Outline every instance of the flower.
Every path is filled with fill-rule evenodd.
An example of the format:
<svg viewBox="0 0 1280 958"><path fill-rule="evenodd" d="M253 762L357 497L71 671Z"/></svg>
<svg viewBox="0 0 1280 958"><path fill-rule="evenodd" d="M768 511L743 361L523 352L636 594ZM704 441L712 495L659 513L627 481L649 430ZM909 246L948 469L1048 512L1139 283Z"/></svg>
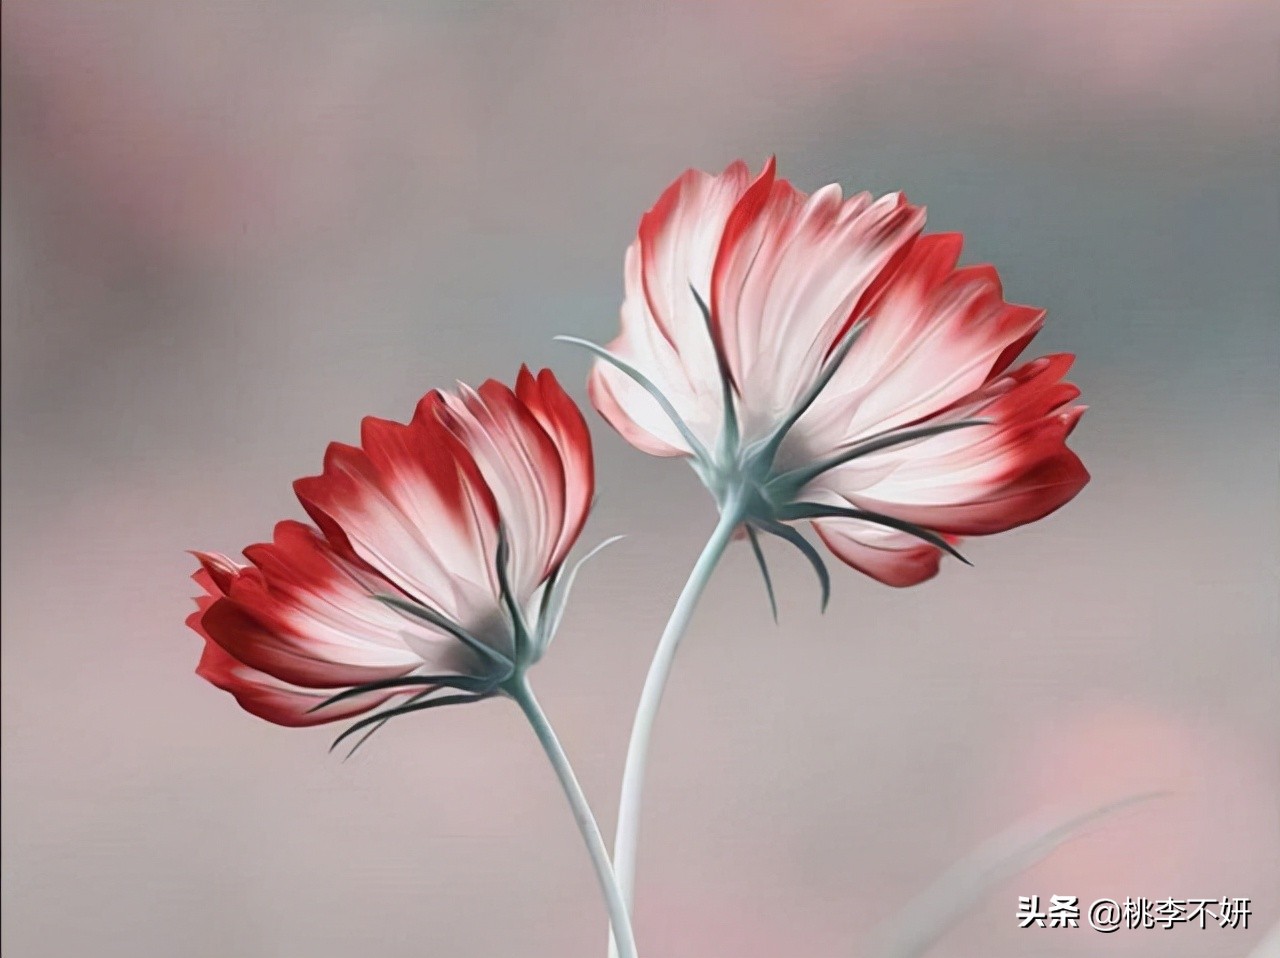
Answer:
<svg viewBox="0 0 1280 958"><path fill-rule="evenodd" d="M201 565L193 578L205 590L187 624L206 640L198 674L232 694L247 711L281 725L302 726L348 718L394 701L394 708L365 718L348 731L375 725L395 714L498 695L540 658L554 635L575 570L562 575L566 556L579 536L591 504L594 482L590 437L581 413L548 369L535 376L522 367L514 391L497 381L424 396L408 425L366 417L359 447L332 443L320 475L295 481L294 490L316 527L290 519L277 524L272 541L247 547L247 565L213 553L195 553Z"/></svg>
<svg viewBox="0 0 1280 958"><path fill-rule="evenodd" d="M808 196L776 176L772 158L754 181L740 161L717 176L690 169L669 187L642 220L626 258L620 334L605 349L576 339L596 353L589 394L597 410L630 443L648 454L688 458L721 507L739 515L763 565L756 534L772 532L802 549L826 582L820 556L792 525L807 519L828 548L848 564L894 587L916 584L936 574L942 552L954 553L958 537L996 533L1046 516L1076 496L1089 476L1065 441L1085 409L1064 377L1074 357L1061 353L1009 369L1043 323L1043 310L1005 303L999 278L991 266L957 266L963 239L957 234L923 235L925 212L898 193L874 200L864 192L845 198L834 183Z"/></svg>

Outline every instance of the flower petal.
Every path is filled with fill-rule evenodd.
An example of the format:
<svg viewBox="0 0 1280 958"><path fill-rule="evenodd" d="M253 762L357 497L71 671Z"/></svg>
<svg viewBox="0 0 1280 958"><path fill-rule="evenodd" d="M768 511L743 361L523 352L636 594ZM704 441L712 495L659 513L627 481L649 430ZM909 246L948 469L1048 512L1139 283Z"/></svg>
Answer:
<svg viewBox="0 0 1280 958"><path fill-rule="evenodd" d="M876 433L905 426L936 414L980 388L1011 359L1010 350L1022 348L1042 325L1044 311L1005 303L997 274L988 266L956 268L962 238L952 233L924 237L915 242L891 281L865 307L870 317L866 330L814 406L800 422L782 456L795 458L826 453Z"/></svg>
<svg viewBox="0 0 1280 958"><path fill-rule="evenodd" d="M773 180L770 166L743 196L726 225L715 268L712 307L715 325L741 396L743 431L748 440L768 434L816 380L824 361L850 323L861 316L860 307L896 265L924 224L924 211L908 204L901 194L892 194L873 203L865 192L842 201L840 188L833 184L807 197L783 180Z"/></svg>
<svg viewBox="0 0 1280 958"><path fill-rule="evenodd" d="M367 565L409 595L464 625L471 625L491 614L496 586L493 581L492 556L496 541L497 514L490 495L468 454L435 415L439 393L426 396L408 426L368 416L362 423L362 447L332 443L326 454L323 474L295 481L294 487L300 501L338 550Z"/></svg>
<svg viewBox="0 0 1280 958"><path fill-rule="evenodd" d="M277 524L273 541L244 549L257 574L242 574L230 583L226 607L209 611L204 624L215 640L243 662L296 685L331 688L357 685L405 674L423 666L432 673L482 674L475 655L449 636L377 600L379 594L400 594L394 585L363 566L343 559L326 540L300 522L286 521Z"/></svg>
<svg viewBox="0 0 1280 958"><path fill-rule="evenodd" d="M942 551L908 534L859 520L838 518L814 520L813 527L824 543L841 560L884 584L896 587L905 587L918 584L937 575Z"/></svg>
<svg viewBox="0 0 1280 958"><path fill-rule="evenodd" d="M988 419L991 424L956 430L878 452L821 475L810 484L805 496L837 496L857 506L880 511L940 532L961 535L984 535L1002 531L1042 518L1072 499L1088 481L1088 471L1064 442L1084 410L1073 404L1079 389L1063 381L1072 359L1068 354L1041 358L997 379L935 419Z"/></svg>
<svg viewBox="0 0 1280 958"><path fill-rule="evenodd" d="M228 653L216 642L209 640L205 645L196 673L217 687L232 694L243 708L250 713L279 725L291 727L306 727L340 720L371 710L396 697L403 697L405 693L399 690L372 692L351 698L314 712L310 711L330 696L328 692L294 686L243 664Z"/></svg>
<svg viewBox="0 0 1280 958"><path fill-rule="evenodd" d="M525 603L551 571L566 524L566 471L558 446L531 411L508 386L491 379L475 390L460 383L457 395L444 394L440 418L470 452L496 504L507 533L511 553L508 574L518 602Z"/></svg>
<svg viewBox="0 0 1280 958"><path fill-rule="evenodd" d="M553 551L546 565L547 573L560 566L583 529L594 495L594 466L590 433L580 410L565 392L551 370L545 368L535 376L523 366L517 379L516 394L555 443L561 461L564 478L564 519Z"/></svg>
<svg viewBox="0 0 1280 958"><path fill-rule="evenodd" d="M403 693L396 691L371 693L353 698L316 712L309 711L329 697L330 692L295 686L242 663L211 638L204 625L205 616L213 606L227 602L213 574L206 565L192 577L206 592L196 599L197 607L185 623L204 639L204 650L196 672L212 684L232 694L246 711L277 724L294 727L315 725L338 720L369 710ZM217 557L234 566L226 557Z"/></svg>
<svg viewBox="0 0 1280 958"><path fill-rule="evenodd" d="M607 348L640 369L666 395L704 445L713 449L723 421L721 385L714 349L692 289L709 299L713 269L726 220L749 184L747 166L738 161L717 176L689 169L668 188L640 223L637 239L627 251L625 263L625 297L621 312L621 333ZM591 375L590 396L603 416L630 442L656 455L690 455L692 451L651 396L617 369L598 361Z"/></svg>

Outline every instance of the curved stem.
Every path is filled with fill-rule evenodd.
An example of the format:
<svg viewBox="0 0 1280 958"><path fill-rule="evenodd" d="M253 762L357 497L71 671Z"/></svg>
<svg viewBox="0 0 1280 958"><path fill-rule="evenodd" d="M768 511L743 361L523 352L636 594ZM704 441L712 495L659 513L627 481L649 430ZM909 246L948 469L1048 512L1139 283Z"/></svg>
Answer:
<svg viewBox="0 0 1280 958"><path fill-rule="evenodd" d="M720 519L693 568L661 636L646 678L633 724L624 770L614 852L614 869L625 905L629 911L633 903L639 824L647 758L652 730L675 655L697 604L715 568L743 517L738 501L731 497L724 505ZM611 940L610 956L618 958L619 952Z"/></svg>
<svg viewBox="0 0 1280 958"><path fill-rule="evenodd" d="M558 777L570 804L574 819L584 840L605 899L613 934L617 937L620 958L637 958L637 952L626 904L618 886L600 830L558 738L526 679L522 676L508 685L508 692L521 708L532 726Z"/></svg>

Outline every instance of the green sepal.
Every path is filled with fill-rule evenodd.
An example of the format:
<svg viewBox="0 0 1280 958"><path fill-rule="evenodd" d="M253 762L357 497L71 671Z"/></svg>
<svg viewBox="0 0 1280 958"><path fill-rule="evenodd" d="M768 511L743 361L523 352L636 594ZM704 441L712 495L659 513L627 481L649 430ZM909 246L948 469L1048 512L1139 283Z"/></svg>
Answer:
<svg viewBox="0 0 1280 958"><path fill-rule="evenodd" d="M904 532L940 549L967 565L973 566L964 556L941 535L918 525L889 515L868 510L824 505L813 503L796 503L784 507L779 511L780 518L794 520L800 519L845 518L860 520Z"/></svg>
<svg viewBox="0 0 1280 958"><path fill-rule="evenodd" d="M472 693L492 689L494 682L469 676L455 675L408 675L370 682L348 688L329 697L317 705L307 710L308 714L316 712L335 704L367 693L397 688L410 688L425 685L430 691L442 687L455 688Z"/></svg>
<svg viewBox="0 0 1280 958"><path fill-rule="evenodd" d="M819 581L821 592L821 611L825 613L829 603L831 592L831 583L830 574L821 556L813 546L799 531L781 522L773 520L754 520L766 531L783 539L792 545L809 561Z"/></svg>
<svg viewBox="0 0 1280 958"><path fill-rule="evenodd" d="M697 459L710 464L712 460L707 450L665 395L657 387L650 379L633 366L603 347L589 341L575 337L562 335L554 337L556 340L580 346L621 371L644 389L655 400L677 429Z"/></svg>
<svg viewBox="0 0 1280 958"><path fill-rule="evenodd" d="M721 441L721 456L725 458L737 451L740 435L740 429L733 394L736 388L727 360L716 337L710 309L691 282L690 290L702 314L706 330L717 362L717 366L722 388L722 401L724 409L723 430Z"/></svg>
<svg viewBox="0 0 1280 958"><path fill-rule="evenodd" d="M452 694L404 705L366 717L354 723L335 739L330 748L331 751L352 735L365 728L410 713L452 704L462 704L479 701L497 695L496 691L482 694Z"/></svg>
<svg viewBox="0 0 1280 958"><path fill-rule="evenodd" d="M604 540L579 559L570 567L568 572L562 574L563 566L557 569L547 584L547 592L544 596L537 632L540 647L539 654L548 647L558 630L565 611L570 593L577 576L583 565L607 547L623 539L625 535L615 535Z"/></svg>
<svg viewBox="0 0 1280 958"><path fill-rule="evenodd" d="M770 480L769 486L783 490L798 490L818 476L830 470L866 455L909 442L973 426L993 424L991 420L973 419L898 431L892 431L872 437L826 459L779 475Z"/></svg>
<svg viewBox="0 0 1280 958"><path fill-rule="evenodd" d="M543 590L540 596L535 633L539 657L554 636L554 630L549 625L556 617L556 605L563 601L560 596L560 581L565 575L563 562L551 571L543 586Z"/></svg>
<svg viewBox="0 0 1280 958"><path fill-rule="evenodd" d="M526 648L529 642L529 632L509 579L510 546L505 525L500 522L498 526L498 540L495 556L495 565L500 594L504 605L512 621L514 636L514 654L517 663L527 663Z"/></svg>
<svg viewBox="0 0 1280 958"><path fill-rule="evenodd" d="M366 742L390 720L389 716L375 723L365 731L343 758L344 762L352 757L359 749ZM420 701L430 694L435 689L431 689L419 693L413 696L404 703L406 705L413 704Z"/></svg>
<svg viewBox="0 0 1280 958"><path fill-rule="evenodd" d="M767 466L771 465L785 437L827 386L866 327L866 320L856 323L843 335L813 383L774 432L752 453L752 457Z"/></svg>
<svg viewBox="0 0 1280 958"><path fill-rule="evenodd" d="M386 594L374 594L374 598L399 610L423 620L441 629L460 641L473 651L490 660L505 670L508 675L515 665L510 658L477 639L461 627L430 607L398 596Z"/></svg>
<svg viewBox="0 0 1280 958"><path fill-rule="evenodd" d="M763 551L760 544L758 534L753 526L749 522L746 527L752 550L761 572L768 598L773 619L776 625L778 621L778 607L771 577Z"/></svg>

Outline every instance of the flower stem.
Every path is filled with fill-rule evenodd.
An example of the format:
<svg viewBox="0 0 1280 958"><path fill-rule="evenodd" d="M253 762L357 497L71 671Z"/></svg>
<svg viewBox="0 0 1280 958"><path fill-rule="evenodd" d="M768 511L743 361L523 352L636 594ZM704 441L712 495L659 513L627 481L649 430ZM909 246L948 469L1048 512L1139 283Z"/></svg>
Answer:
<svg viewBox="0 0 1280 958"><path fill-rule="evenodd" d="M564 751L554 731L526 679L522 676L508 685L508 692L521 708L533 728L559 779L570 804L574 819L584 840L605 899L612 930L611 941L617 940L619 958L637 958L637 952L626 903L618 886L600 830Z"/></svg>
<svg viewBox="0 0 1280 958"><path fill-rule="evenodd" d="M697 604L715 568L743 517L738 501L731 497L723 506L720 519L705 546L676 602L657 647L646 678L633 724L624 770L614 853L614 869L625 907L630 910L633 903L639 824L647 759L652 730L675 655ZM612 939L609 947L611 958L619 958L620 952Z"/></svg>

